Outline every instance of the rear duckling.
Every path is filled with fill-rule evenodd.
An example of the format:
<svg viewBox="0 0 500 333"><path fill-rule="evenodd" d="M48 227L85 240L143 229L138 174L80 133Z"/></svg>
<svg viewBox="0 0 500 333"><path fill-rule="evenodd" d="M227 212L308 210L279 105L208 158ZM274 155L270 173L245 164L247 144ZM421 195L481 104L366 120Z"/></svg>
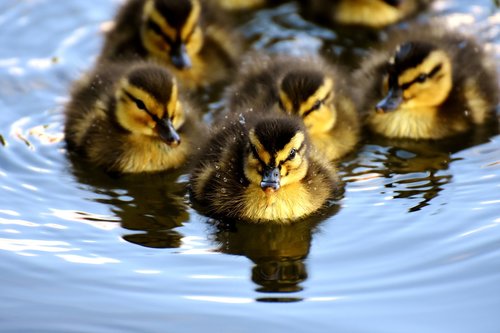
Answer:
<svg viewBox="0 0 500 333"><path fill-rule="evenodd" d="M65 138L69 148L87 157L93 163L111 172L128 173L149 172L160 171L180 167L189 155L193 146L192 137L200 128L197 118L192 115L189 106L181 100L175 79L165 68L152 64L141 63L137 64L111 64L98 68L76 85L69 103L66 108Z"/></svg>
<svg viewBox="0 0 500 333"><path fill-rule="evenodd" d="M476 125L484 124L491 116L498 103L498 85L495 66L485 55L481 47L472 40L454 33L440 31L442 33L428 32L415 33L395 46L388 47L389 51L373 55L366 60L357 74L357 82L366 84L360 92L366 96L362 108L366 113L366 124L375 133L391 138L428 139L440 139L469 131Z"/></svg>
<svg viewBox="0 0 500 333"><path fill-rule="evenodd" d="M303 121L314 146L319 152L329 160L337 159L352 151L359 139L359 125L358 114L351 97L347 90L349 85L341 68L329 66L317 58L298 58L286 56L276 57L258 57L249 62L243 69L234 85L228 89L227 95L229 112L236 113L260 112L261 110L282 112L300 117Z"/></svg>
<svg viewBox="0 0 500 333"><path fill-rule="evenodd" d="M320 157L312 154L306 131L300 121L296 118L279 116L248 117L243 121L230 122L212 136L202 151L191 173L191 191L194 202L199 204L207 215L222 219L231 218L254 222L272 222L285 223L296 220L311 214L323 207L328 199L332 197L339 189L339 181L334 169Z"/></svg>
<svg viewBox="0 0 500 333"><path fill-rule="evenodd" d="M325 24L332 24L365 26L371 28L382 28L400 21L416 13L426 7L431 0L300 0L303 9L304 15L308 18L318 21Z"/></svg>
<svg viewBox="0 0 500 333"><path fill-rule="evenodd" d="M228 74L228 70L233 67L235 59L239 52L238 42L225 26L221 25L221 20L214 8L209 7L208 3L197 0L128 0L121 9L116 17L114 28L107 34L104 46L98 62L138 59L151 59L169 68L175 75L183 86L190 88L205 86L226 79Z"/></svg>

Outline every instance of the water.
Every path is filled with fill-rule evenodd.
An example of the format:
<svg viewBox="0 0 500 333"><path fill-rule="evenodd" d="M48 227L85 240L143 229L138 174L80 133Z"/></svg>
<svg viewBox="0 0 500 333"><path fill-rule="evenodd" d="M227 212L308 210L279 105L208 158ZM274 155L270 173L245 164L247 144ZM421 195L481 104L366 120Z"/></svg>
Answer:
<svg viewBox="0 0 500 333"><path fill-rule="evenodd" d="M342 164L341 171L346 184L345 196L322 216L291 226L222 225L196 214L184 198L185 175L180 172L159 177L114 178L93 169L81 161L68 159L62 140L62 112L71 82L92 65L102 43L102 30L120 1L27 1L3 0L0 4L0 226L0 332L97 332L252 332L259 331L316 332L500 332L500 190L500 134L495 126L480 131L477 135L434 145L386 142L372 138ZM352 64L367 52L367 40L316 26L298 18L294 4L285 5L243 17L242 28L255 49L295 53L321 52L333 61L344 60ZM443 17L450 25L477 35L500 59L500 14L491 1L437 1L431 14L419 16L423 21L431 16ZM214 110L220 103L211 101Z"/></svg>

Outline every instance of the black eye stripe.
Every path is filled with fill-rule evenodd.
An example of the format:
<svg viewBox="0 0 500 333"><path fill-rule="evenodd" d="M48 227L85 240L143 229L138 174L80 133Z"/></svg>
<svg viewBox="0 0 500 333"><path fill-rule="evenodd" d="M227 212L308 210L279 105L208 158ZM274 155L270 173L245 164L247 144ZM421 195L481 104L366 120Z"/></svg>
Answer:
<svg viewBox="0 0 500 333"><path fill-rule="evenodd" d="M321 106L323 104L328 100L331 94L332 93L328 93L323 99L316 102L310 109L303 113L302 117L305 117L311 113L319 109Z"/></svg>
<svg viewBox="0 0 500 333"><path fill-rule="evenodd" d="M142 101L134 96L129 92L125 90L124 91L125 95L136 104L139 108L143 110L156 121L160 121L160 118L154 114L150 112ZM142 107L138 106L140 105L144 106Z"/></svg>
<svg viewBox="0 0 500 333"><path fill-rule="evenodd" d="M441 70L442 66L442 64L438 64L427 74L423 73L421 74L411 81L402 85L401 84L401 89L404 90L408 89L411 86L416 83L420 83L424 82L427 78L431 78L435 76Z"/></svg>
<svg viewBox="0 0 500 333"><path fill-rule="evenodd" d="M172 39L167 35L165 34L159 25L150 19L147 22L147 26L157 34L161 36L169 45L172 45L174 43Z"/></svg>

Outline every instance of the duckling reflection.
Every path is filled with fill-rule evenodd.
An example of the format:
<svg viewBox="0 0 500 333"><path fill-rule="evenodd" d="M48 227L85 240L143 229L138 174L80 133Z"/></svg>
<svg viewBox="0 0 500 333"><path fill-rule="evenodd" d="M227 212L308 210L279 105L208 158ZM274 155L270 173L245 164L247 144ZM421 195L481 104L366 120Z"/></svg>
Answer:
<svg viewBox="0 0 500 333"><path fill-rule="evenodd" d="M430 205L433 200L437 199L443 190L453 179L453 173L449 170L450 164L458 159L453 155L460 151L489 141L491 137L500 134L497 122L490 122L477 128L473 135L465 134L437 141L421 141L397 139L390 139L375 135L371 136L366 139L367 144L357 157L343 164L340 170L344 172L343 181L350 182L370 177L375 174L384 179L384 186L386 190L383 196L390 196L394 199L406 199L414 203L408 208L408 212L416 212Z"/></svg>
<svg viewBox="0 0 500 333"><path fill-rule="evenodd" d="M227 254L244 255L254 263L251 274L252 281L260 286L256 291L263 292L297 292L303 289L301 285L308 277L306 261L310 249L312 237L322 222L338 213L340 206L335 204L330 206L323 214L308 218L300 223L288 224L259 224L230 221L214 221L214 232L213 237L219 251ZM268 301L290 301L290 299L281 297L274 299L265 298Z"/></svg>
<svg viewBox="0 0 500 333"><path fill-rule="evenodd" d="M111 211L119 220L122 228L132 231L124 234L123 239L129 242L146 247L157 248L179 248L183 235L174 229L189 220L188 207L185 199L185 183L179 182L178 179L182 171L170 173L130 175L116 177L98 169L92 168L76 154L69 154L72 162L72 171L76 179L85 190L94 192L96 196L90 195L88 199L111 207Z"/></svg>

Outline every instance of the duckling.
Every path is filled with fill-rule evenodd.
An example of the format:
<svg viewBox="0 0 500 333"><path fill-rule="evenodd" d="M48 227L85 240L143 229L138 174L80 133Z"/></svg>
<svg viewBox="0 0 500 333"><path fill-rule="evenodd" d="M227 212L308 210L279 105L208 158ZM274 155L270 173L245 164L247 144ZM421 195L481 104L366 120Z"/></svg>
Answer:
<svg viewBox="0 0 500 333"><path fill-rule="evenodd" d="M84 155L93 163L111 172L124 173L154 172L180 167L189 155L193 145L193 135L201 129L200 122L186 102L182 100L174 77L164 67L147 63L115 63L100 67L76 84L72 93L71 99L66 108L65 137L69 149Z"/></svg>
<svg viewBox="0 0 500 333"><path fill-rule="evenodd" d="M398 36L386 46L387 50L376 53L367 59L355 76L360 84L366 85L359 90L365 97L362 108L366 115L366 124L375 133L389 138L412 139L440 139L469 131L476 125L484 124L491 116L499 101L495 64L487 56L480 45L470 38L435 27L428 31L425 27L411 30L415 32Z"/></svg>
<svg viewBox="0 0 500 333"><path fill-rule="evenodd" d="M302 7L304 15L308 18L327 24L354 25L377 29L382 28L400 21L416 13L426 7L432 0L301 0L300 3Z"/></svg>
<svg viewBox="0 0 500 333"><path fill-rule="evenodd" d="M277 56L271 57L262 56L252 59L245 64L235 84L227 90L228 111L233 113L266 110L281 112L301 117L306 127L314 147L329 160L337 159L352 151L359 139L360 129L357 110L348 90L349 84L342 68L328 65L319 58L314 57L306 58L300 58L289 56Z"/></svg>
<svg viewBox="0 0 500 333"><path fill-rule="evenodd" d="M325 206L326 201L339 191L339 180L335 170L320 156L313 155L306 131L299 119L282 115L270 115L255 117L250 115L244 119L228 121L220 130L215 132L202 150L192 170L190 180L192 197L195 204L199 203L202 211L212 217L224 219L238 219L250 222L270 222L285 223L297 220L313 213Z"/></svg>
<svg viewBox="0 0 500 333"><path fill-rule="evenodd" d="M267 0L217 0L218 5L223 8L227 10L243 10L254 9L262 7L266 4Z"/></svg>
<svg viewBox="0 0 500 333"><path fill-rule="evenodd" d="M210 7L208 2L201 3L200 0L129 0L123 6L116 16L114 28L107 34L102 52L97 63L109 61L137 59L151 59L169 68L174 74L182 85L190 89L205 86L226 79L240 50L239 43L234 34L228 32L229 28L224 26L215 8Z"/></svg>

